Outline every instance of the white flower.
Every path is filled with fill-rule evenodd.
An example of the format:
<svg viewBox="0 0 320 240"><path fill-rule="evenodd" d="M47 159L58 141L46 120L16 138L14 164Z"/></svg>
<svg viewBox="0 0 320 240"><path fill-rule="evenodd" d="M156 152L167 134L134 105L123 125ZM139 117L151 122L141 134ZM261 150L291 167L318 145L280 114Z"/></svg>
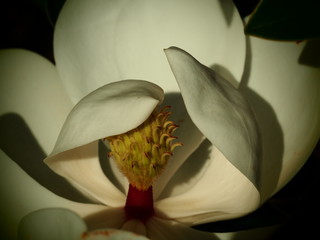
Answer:
<svg viewBox="0 0 320 240"><path fill-rule="evenodd" d="M253 210L289 181L303 164L319 137L319 69L297 64L297 60L305 44L276 43L252 38L249 42L252 50L252 57L249 50L243 75L245 40L242 34L243 27L235 9L229 1L221 5L230 11L221 12L219 1L205 1L200 6L196 0L183 1L99 1L68 1L59 18L55 31L55 54L57 68L37 55L21 50L5 50L1 52L0 65L1 87L1 114L16 113L22 117L47 153L51 150L67 114L76 102L93 90L107 83L129 78L151 80L164 89L165 101L173 103L172 108L179 125L179 140L184 143L183 148L178 149L154 187L155 208L171 219L184 224L191 225L239 216ZM57 196L38 185L11 161L8 156L15 160L17 145L24 144L17 141L16 145L4 145L1 155L1 189L3 193L2 208L4 219L11 228L7 232L14 232L21 217L34 210L47 207L64 207L75 211L90 224L102 212L113 218L101 218L101 226L118 227L123 218L113 208L124 206L125 192L128 184L112 165L108 172L115 176L106 175L102 172L98 156L96 138L86 135L91 143L75 150L92 169L86 168L84 174L74 171L82 161L70 161L58 169L59 173L70 179L81 189L103 205L76 203ZM184 108L180 93L162 50L171 45L182 47L207 66L213 66L228 79L233 75L235 80L241 80L240 89L248 98L256 114L261 134L263 153L259 161L259 189L253 171L246 167L247 159L239 157L249 153L247 148L240 148L234 143L228 145L218 125L209 126L207 116L210 100L209 93L216 88L205 87L208 82L206 77L199 82L191 82L190 75L181 78L180 74L188 73L198 76L208 71L192 60L180 51L168 57L179 84L190 118ZM129 130L145 119L161 99L152 97L142 103L144 107L126 108L130 113L138 112L136 122L129 121L117 122L116 127ZM152 218L147 229L167 228L168 223L158 218ZM64 147L73 142L65 141L55 153L60 152L83 144ZM113 121L106 112L101 112L109 122L104 124L114 123L119 116ZM182 234L189 233L193 230L180 226ZM255 145L239 142L257 151ZM129 224L124 228L131 229L137 227ZM203 133L209 140L203 142ZM107 127L96 131L108 131ZM194 69L183 69L195 65ZM202 88L204 94L197 95ZM127 106L125 101L120 107ZM15 126L12 120L9 126ZM106 137L102 132L100 138ZM60 84L60 78L65 85ZM195 161L201 159L201 164Z"/></svg>

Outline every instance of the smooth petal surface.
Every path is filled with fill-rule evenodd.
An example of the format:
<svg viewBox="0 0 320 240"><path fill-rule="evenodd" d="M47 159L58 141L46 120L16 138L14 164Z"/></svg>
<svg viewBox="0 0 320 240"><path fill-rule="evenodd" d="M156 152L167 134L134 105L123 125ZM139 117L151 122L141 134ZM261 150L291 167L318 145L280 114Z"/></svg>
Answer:
<svg viewBox="0 0 320 240"><path fill-rule="evenodd" d="M87 230L87 228L83 220L79 216L72 212L68 210L64 209L46 209L42 210L39 210L28 215L23 218L20 223L19 228L18 236L19 240L27 240L31 239L36 240L79 240L81 235Z"/></svg>
<svg viewBox="0 0 320 240"><path fill-rule="evenodd" d="M20 49L0 50L0 104L1 124L4 129L17 129L16 122L12 120L8 122L5 121L4 117L12 115L18 116L24 120L39 143L44 151L48 153L52 150L55 141L66 117L72 106L71 102L68 97L61 83L54 65L44 58L34 53ZM18 146L2 146L3 149L14 150ZM2 139L4 145L6 145L5 139Z"/></svg>
<svg viewBox="0 0 320 240"><path fill-rule="evenodd" d="M120 207L125 205L125 195L118 189L113 184L106 176L102 170L99 159L98 141L81 146L71 150L60 153L46 159L45 162L51 169L61 176L65 178L86 196L95 202L114 207Z"/></svg>
<svg viewBox="0 0 320 240"><path fill-rule="evenodd" d="M247 179L234 165L232 165L218 149L213 147L212 149L207 149L210 153L197 175L193 176L197 181L192 182L192 180L185 179L192 183L187 183L189 188L184 192L175 196L172 196L154 203L159 215L163 215L164 218L170 218L189 225L194 225L212 221L224 220L241 216L246 214L252 211L258 207L260 202L260 196L258 191L252 182ZM185 165L181 167L181 171L191 170Z"/></svg>
<svg viewBox="0 0 320 240"><path fill-rule="evenodd" d="M231 0L220 1L216 0L202 0L200 4L198 0L165 0L161 1L153 0L140 0L136 1L124 0L68 0L64 6L60 14L55 28L54 43L55 58L59 72L69 93L75 102L93 90L109 82L130 78L152 81L164 88L165 92L178 92L179 89L163 55L163 49L173 45L178 46L191 52L197 56L201 62L208 66L218 64L228 69L236 79L240 80L243 71L245 56L245 40L242 21L236 9Z"/></svg>
<svg viewBox="0 0 320 240"><path fill-rule="evenodd" d="M260 150L260 144L259 140L258 129L255 118L249 104L243 96L242 93L233 86L226 80L218 74L200 63L189 54L181 49L174 47L165 50L170 65L179 85L188 113L195 124L210 141L215 146L223 153L230 162L234 165L252 182L257 186L258 177L257 175Z"/></svg>
<svg viewBox="0 0 320 240"><path fill-rule="evenodd" d="M251 52L248 48L248 61L244 78L240 89L246 94L255 111L262 135L263 149L261 189L261 193L263 201L267 199L274 193L283 187L299 170L305 162L319 139L320 133L320 82L319 55L317 50L320 42L316 40L299 44L264 40L252 37L250 38Z"/></svg>
<svg viewBox="0 0 320 240"><path fill-rule="evenodd" d="M92 92L85 97L73 108L64 124L60 133L53 151L50 156L90 143L96 140L126 132L138 126L148 118L157 105L163 101L163 90L156 85L146 81L136 80L127 80L108 84Z"/></svg>
<svg viewBox="0 0 320 240"><path fill-rule="evenodd" d="M83 240L123 240L127 239L134 240L145 240L149 239L143 236L140 236L134 233L126 231L121 230L109 229L100 229L102 230L98 230L90 232L85 233L82 237Z"/></svg>
<svg viewBox="0 0 320 240"><path fill-rule="evenodd" d="M56 195L40 185L27 174L0 149L0 192L1 196L0 203L0 235L1 239L8 239L12 240L17 239L17 233L19 221L26 215L34 211L45 208L66 208L75 212L80 216L84 218L89 227L96 226L95 221L99 215L99 213L108 213L111 217L113 222L115 222L116 216L121 216L120 212L110 215L110 210L106 206L90 204L78 203L65 199ZM108 224L110 223L101 220L98 222ZM103 220L107 220L104 215ZM113 227L117 226L107 225ZM119 226L123 223L121 222Z"/></svg>
<svg viewBox="0 0 320 240"><path fill-rule="evenodd" d="M148 231L148 235L151 239L156 240L167 240L169 239L182 240L186 239L195 240L201 239L206 240L217 240L218 238L212 233L200 232L202 231L195 230L189 227L174 221L166 220L165 220L155 217L148 221L147 225Z"/></svg>

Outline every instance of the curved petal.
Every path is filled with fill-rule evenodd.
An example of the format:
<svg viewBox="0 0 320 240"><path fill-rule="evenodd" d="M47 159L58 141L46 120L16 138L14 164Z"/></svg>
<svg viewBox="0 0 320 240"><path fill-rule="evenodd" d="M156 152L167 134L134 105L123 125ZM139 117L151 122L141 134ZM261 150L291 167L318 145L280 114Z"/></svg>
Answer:
<svg viewBox="0 0 320 240"><path fill-rule="evenodd" d="M45 163L55 172L66 179L85 195L92 200L98 203L102 203L108 206L117 207L125 206L125 195L116 188L111 181L107 178L102 170L99 159L98 140L89 144L67 151L52 156L45 159Z"/></svg>
<svg viewBox="0 0 320 240"><path fill-rule="evenodd" d="M169 239L182 240L186 239L191 240L203 239L204 240L208 239L212 240L216 240L218 239L213 233L203 232L191 228L180 223L168 220L165 220L158 218L155 217L153 218L147 222L148 234L149 237L154 240L165 240Z"/></svg>
<svg viewBox="0 0 320 240"><path fill-rule="evenodd" d="M175 149L173 155L168 162L165 169L161 175L155 182L153 186L154 196L154 200L156 201L163 197L162 192L165 187L172 177L180 167L188 158L199 146L205 138L199 130L194 124L190 118L184 105L182 98L180 94L166 94L164 101L164 105L171 105L172 114L169 119L180 126L173 134L177 137L177 141L183 143L183 146Z"/></svg>
<svg viewBox="0 0 320 240"><path fill-rule="evenodd" d="M110 136L124 133L138 126L148 118L157 105L161 103L163 99L163 90L156 85L146 81L136 80L128 80L111 83L99 88L86 96L72 109L65 122L60 133L53 151L50 155L50 157L61 152L76 148L94 141L100 139Z"/></svg>
<svg viewBox="0 0 320 240"><path fill-rule="evenodd" d="M50 240L78 240L83 233L87 230L87 228L83 220L79 216L72 212L68 210L64 209L45 209L36 211L29 214L22 219L19 226L18 234L18 238L22 240L34 239L35 240L41 240L45 239Z"/></svg>
<svg viewBox="0 0 320 240"><path fill-rule="evenodd" d="M315 67L319 60L319 55L317 51L319 45L319 41L312 41L305 43L293 43L271 41L255 38L250 38L252 59L248 58L247 72L247 76L244 80L242 89L251 103L256 114L261 131L263 146L263 155L261 189L261 194L264 201L281 188L295 175L305 162L319 139L320 133L320 73L319 64Z"/></svg>
<svg viewBox="0 0 320 240"><path fill-rule="evenodd" d="M126 239L139 240L146 240L149 238L144 237L128 231L112 229L99 229L101 230L97 230L89 232L88 232L82 235L82 239L85 240L122 240Z"/></svg>
<svg viewBox="0 0 320 240"><path fill-rule="evenodd" d="M255 118L249 104L240 92L227 81L217 73L201 64L189 54L181 49L174 47L165 50L169 63L180 87L183 98L190 117L203 134L223 153L230 162L234 165L251 181L256 185L258 180L257 172L258 168L257 166L260 152L258 129Z"/></svg>
<svg viewBox="0 0 320 240"><path fill-rule="evenodd" d="M90 226L94 223L97 216L101 212L111 212L106 206L90 204L76 203L58 196L43 187L30 177L9 158L0 149L0 189L1 193L0 208L0 236L6 239L17 239L17 234L18 224L22 217L34 211L45 208L66 208L72 210L85 219L86 223Z"/></svg>
<svg viewBox="0 0 320 240"><path fill-rule="evenodd" d="M194 225L207 222L228 219L244 215L254 210L259 206L260 200L260 195L253 183L246 178L238 169L231 164L217 148L213 148L210 155L196 178L198 178L197 182L182 194L164 199L155 203L155 207L159 215L176 220L189 225Z"/></svg>
<svg viewBox="0 0 320 240"><path fill-rule="evenodd" d="M71 102L68 97L61 83L54 65L44 58L34 53L20 49L12 49L8 50L0 50L0 113L2 117L11 114L17 114L24 119L41 146L47 154L51 151L63 123L72 106ZM15 122L8 122L9 126L2 126L6 128L16 128ZM7 146L6 147L15 148L18 146ZM4 146L1 147L6 150Z"/></svg>
<svg viewBox="0 0 320 240"><path fill-rule="evenodd" d="M154 82L164 88L165 92L179 91L177 84L168 66L162 50L172 45L179 46L192 52L204 63L209 66L219 64L230 70L236 79L240 79L243 71L245 56L245 41L242 21L231 0L220 1L216 0L202 0L200 5L198 0L165 0L161 1L151 0L130 1L126 0L95 0L91 1L79 0L68 0L64 6L60 14L55 28L54 41L55 58L58 70L68 91L75 101L81 99L84 95L109 82L130 78L141 79L147 79Z"/></svg>

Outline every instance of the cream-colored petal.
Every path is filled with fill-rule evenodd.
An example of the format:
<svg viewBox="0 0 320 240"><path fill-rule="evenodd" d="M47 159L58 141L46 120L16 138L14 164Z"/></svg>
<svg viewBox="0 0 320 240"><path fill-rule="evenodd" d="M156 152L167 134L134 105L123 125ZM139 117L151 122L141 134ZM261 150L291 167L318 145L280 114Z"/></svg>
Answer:
<svg viewBox="0 0 320 240"><path fill-rule="evenodd" d="M92 232L87 232L82 236L82 240L123 240L127 239L134 240L147 240L149 239L145 237L128 231L113 229L98 229L100 230L90 231Z"/></svg>
<svg viewBox="0 0 320 240"><path fill-rule="evenodd" d="M156 240L166 240L170 239L179 240L186 240L184 239L192 240L196 240L200 239L207 240L218 240L218 238L212 233L204 232L197 230L191 228L180 223L174 221L161 219L161 218L154 217L147 222L148 235L151 239Z"/></svg>
<svg viewBox="0 0 320 240"><path fill-rule="evenodd" d="M146 120L158 104L162 102L163 98L163 92L161 88L156 85L149 82L137 80L129 80L111 83L102 87L91 93L81 100L71 111L61 131L54 149L50 156L44 160L51 169L71 182L74 186L91 199L109 206L117 207L124 206L125 197L105 175L101 168L98 144L98 140L106 137L123 133L128 131L136 127Z"/></svg>
<svg viewBox="0 0 320 240"><path fill-rule="evenodd" d="M213 221L228 219L244 215L256 209L260 202L260 198L259 193L253 183L246 178L235 166L230 163L218 149L213 147L210 154L199 172L193 177L197 179L188 190L178 195L166 198L155 203L158 214L178 221L189 225L193 225Z"/></svg>
<svg viewBox="0 0 320 240"><path fill-rule="evenodd" d="M170 65L179 85L188 112L192 120L200 130L226 157L232 164L236 167L251 181L256 185L258 184L258 165L260 150L260 142L257 124L254 116L249 104L240 91L233 86L226 80L218 74L200 63L188 53L177 47L172 47L165 50Z"/></svg>
<svg viewBox="0 0 320 240"><path fill-rule="evenodd" d="M305 162L318 140L320 135L320 72L319 65L315 67L319 60L319 55L316 50L319 45L319 41L312 41L308 43L283 42L279 42L264 40L252 37L250 39L251 51L248 52L248 61L245 78L243 82L242 89L247 96L255 111L262 135L263 149L261 191L263 201L267 199L275 192L282 188L299 170Z"/></svg>
<svg viewBox="0 0 320 240"><path fill-rule="evenodd" d="M61 83L54 65L44 58L34 53L20 49L0 50L0 106L1 124L3 129L14 131L19 128L19 118L26 122L32 133L45 152L49 153L52 149L64 121L72 105ZM7 152L18 148L18 146L7 146L10 139L14 140L15 133L4 137L5 131L1 130L1 136L3 144L2 148ZM2 138L11 138L6 141Z"/></svg>
<svg viewBox="0 0 320 240"><path fill-rule="evenodd" d="M53 151L50 156L90 143L96 140L126 132L138 126L148 118L157 105L161 103L163 99L163 90L158 86L149 82L140 80L127 80L108 84L95 90L79 101L69 114L62 128Z"/></svg>
<svg viewBox="0 0 320 240"><path fill-rule="evenodd" d="M88 93L101 86L110 82L128 78L143 79L154 82L163 88L166 92L179 91L177 84L168 66L162 49L173 45L178 46L197 55L199 60L209 66L219 65L229 69L236 79L240 79L243 71L245 56L245 41L242 21L236 9L231 0L220 1L216 0L202 0L200 4L198 0L142 0L138 1L118 0L94 0L90 1L80 0L68 0L64 6L60 14L55 28L54 41L55 58L58 70L68 91L76 102Z"/></svg>
<svg viewBox="0 0 320 240"><path fill-rule="evenodd" d="M99 159L98 139L97 141L75 148L71 150L62 152L45 159L45 163L55 172L69 181L69 182L86 196L97 203L102 203L105 205L115 207L120 207L125 205L125 195L107 178L102 170Z"/></svg>
<svg viewBox="0 0 320 240"><path fill-rule="evenodd" d="M88 225L94 224L96 218L101 212L108 213L112 210L106 207L106 206L73 202L56 195L40 185L27 174L0 149L0 191L1 195L0 204L0 235L1 239L8 239L12 240L17 239L17 234L18 224L22 217L34 211L45 208L57 207L70 209L85 219Z"/></svg>
<svg viewBox="0 0 320 240"><path fill-rule="evenodd" d="M75 213L65 209L55 208L50 208L36 211L29 214L22 219L19 225L18 236L19 240L27 240L31 239L36 240L79 240L81 236L87 229L85 222Z"/></svg>

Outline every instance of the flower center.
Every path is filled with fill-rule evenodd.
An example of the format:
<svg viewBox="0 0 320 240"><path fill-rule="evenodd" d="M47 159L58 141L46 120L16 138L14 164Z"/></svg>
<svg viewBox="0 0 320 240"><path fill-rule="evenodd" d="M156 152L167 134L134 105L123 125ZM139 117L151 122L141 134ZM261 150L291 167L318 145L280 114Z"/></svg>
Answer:
<svg viewBox="0 0 320 240"><path fill-rule="evenodd" d="M127 178L130 184L125 209L128 219L133 218L145 221L149 219L154 214L153 205L152 184L162 173L169 159L173 154L173 150L178 146L182 146L182 143L173 141L178 138L171 134L179 127L167 118L172 113L168 110L171 108L167 106L159 111L155 110L146 121L136 128L126 133L105 138L109 143L111 151L108 156L115 160L120 170Z"/></svg>
<svg viewBox="0 0 320 240"><path fill-rule="evenodd" d="M169 159L173 154L173 150L178 146L183 144L179 142L174 142L172 141L178 138L171 134L179 127L171 121L168 120L169 115L172 113L167 110L171 107L168 106L163 108L160 112L154 111L146 121L136 128L126 133L105 138L109 141L111 151L108 156L115 160L120 170L127 178L132 186L139 190L144 191L148 190L154 181L163 171Z"/></svg>

